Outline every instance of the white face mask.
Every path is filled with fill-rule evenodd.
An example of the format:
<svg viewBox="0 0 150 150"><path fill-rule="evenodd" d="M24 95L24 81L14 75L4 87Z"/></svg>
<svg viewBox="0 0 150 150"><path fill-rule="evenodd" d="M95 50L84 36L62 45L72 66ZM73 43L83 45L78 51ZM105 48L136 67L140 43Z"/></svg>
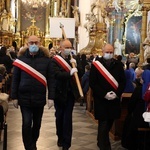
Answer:
<svg viewBox="0 0 150 150"><path fill-rule="evenodd" d="M103 58L107 60L114 58L113 57L113 53L104 53L104 54Z"/></svg>
<svg viewBox="0 0 150 150"><path fill-rule="evenodd" d="M65 49L64 52L65 57L66 56L70 55L71 49Z"/></svg>

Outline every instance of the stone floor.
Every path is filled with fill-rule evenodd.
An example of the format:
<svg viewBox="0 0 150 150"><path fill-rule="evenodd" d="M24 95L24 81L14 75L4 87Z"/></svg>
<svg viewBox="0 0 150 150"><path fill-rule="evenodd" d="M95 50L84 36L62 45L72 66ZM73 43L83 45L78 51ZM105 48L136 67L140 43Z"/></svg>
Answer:
<svg viewBox="0 0 150 150"><path fill-rule="evenodd" d="M70 149L71 150L99 150L96 144L97 143L96 139L97 133L97 125L93 120L86 112L85 107L80 106L79 103L76 103L74 108L73 115L73 130L72 145ZM40 136L37 145L37 149L40 150L61 150L61 148L58 148L56 143L57 141L56 131L55 126L55 122L54 111L55 113L54 107L49 110L48 110L47 106L45 106L43 120L42 119L42 124ZM7 150L24 150L21 134L21 114L19 109L15 109L12 104L13 103L9 102L9 110L7 116L8 131L7 132L8 135L7 140ZM112 150L126 150L120 146L120 141L116 141L111 140L112 148ZM3 139L2 137L0 144L0 150L2 150L3 144Z"/></svg>

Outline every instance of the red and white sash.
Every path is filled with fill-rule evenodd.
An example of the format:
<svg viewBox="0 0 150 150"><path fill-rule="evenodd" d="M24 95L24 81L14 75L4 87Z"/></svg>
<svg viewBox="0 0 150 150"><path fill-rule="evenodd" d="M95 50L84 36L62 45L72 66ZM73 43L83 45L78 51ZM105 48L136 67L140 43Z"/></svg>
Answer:
<svg viewBox="0 0 150 150"><path fill-rule="evenodd" d="M39 72L27 64L22 61L18 59L16 59L13 63L13 65L18 67L26 72L36 79L40 82L45 86L47 86L47 82L45 77Z"/></svg>
<svg viewBox="0 0 150 150"><path fill-rule="evenodd" d="M61 56L57 55L56 54L53 58L64 68L68 73L69 71L70 73L71 67Z"/></svg>
<svg viewBox="0 0 150 150"><path fill-rule="evenodd" d="M94 61L93 64L104 77L112 86L116 91L118 87L118 82L116 80L108 71L99 61Z"/></svg>

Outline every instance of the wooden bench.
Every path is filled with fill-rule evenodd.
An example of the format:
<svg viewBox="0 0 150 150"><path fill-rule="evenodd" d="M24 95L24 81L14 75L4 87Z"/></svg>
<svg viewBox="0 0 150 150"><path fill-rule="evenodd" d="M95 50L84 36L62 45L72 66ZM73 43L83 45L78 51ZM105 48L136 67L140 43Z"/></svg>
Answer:
<svg viewBox="0 0 150 150"><path fill-rule="evenodd" d="M132 93L122 93L121 97L121 101L123 98L130 98L132 95Z"/></svg>
<svg viewBox="0 0 150 150"><path fill-rule="evenodd" d="M139 141L142 141L140 143L136 143L138 144L138 149L146 150L150 149L150 127L145 127L147 128L138 128L138 137Z"/></svg>
<svg viewBox="0 0 150 150"><path fill-rule="evenodd" d="M7 124L6 120L8 108L8 103L4 101L0 103L0 114L1 112L0 117L0 122L1 120L0 125L0 141L4 140L3 141L3 150L7 150Z"/></svg>
<svg viewBox="0 0 150 150"><path fill-rule="evenodd" d="M112 127L110 131L110 135L112 139L116 141L121 139L122 135L123 127L125 119L127 115L128 103L130 99L130 98L132 95L132 93L122 93L121 98L121 115L119 119L115 120L115 122L114 122Z"/></svg>
<svg viewBox="0 0 150 150"><path fill-rule="evenodd" d="M3 95L1 94L4 94L0 92L1 96L0 94L0 141L4 140L3 141L3 150L7 150L7 125L6 120L8 109L8 96L7 94L4 98Z"/></svg>

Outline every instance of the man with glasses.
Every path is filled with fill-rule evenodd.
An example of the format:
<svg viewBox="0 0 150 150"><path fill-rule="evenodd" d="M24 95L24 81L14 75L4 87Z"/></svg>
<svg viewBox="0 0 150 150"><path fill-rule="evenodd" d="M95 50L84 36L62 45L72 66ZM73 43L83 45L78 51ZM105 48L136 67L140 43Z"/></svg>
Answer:
<svg viewBox="0 0 150 150"><path fill-rule="evenodd" d="M18 59L15 60L13 64L14 66L12 82L11 95L11 97L13 101L14 107L18 108L19 104L22 116L22 137L25 149L28 150L37 150L36 143L39 137L42 118L44 107L46 103L46 90L48 86L48 106L49 108L53 106L53 100L54 94L52 89L51 86L53 86L54 82L52 79L51 60L49 57L49 51L43 47L40 47L40 41L38 37L34 35L33 35L29 37L28 42L28 47L23 48L18 54Z"/></svg>
<svg viewBox="0 0 150 150"><path fill-rule="evenodd" d="M120 105L120 98L125 86L125 76L123 67L120 61L117 60L113 58L114 51L114 47L110 44L106 44L102 49L103 55L101 58L97 57L97 59L93 62L91 67L89 80L89 84L93 92L94 104L94 115L96 120L97 118L98 122L98 127L97 144L100 149L101 150L111 150L111 146L109 138L109 132L113 124L114 120L120 117L121 108Z"/></svg>

